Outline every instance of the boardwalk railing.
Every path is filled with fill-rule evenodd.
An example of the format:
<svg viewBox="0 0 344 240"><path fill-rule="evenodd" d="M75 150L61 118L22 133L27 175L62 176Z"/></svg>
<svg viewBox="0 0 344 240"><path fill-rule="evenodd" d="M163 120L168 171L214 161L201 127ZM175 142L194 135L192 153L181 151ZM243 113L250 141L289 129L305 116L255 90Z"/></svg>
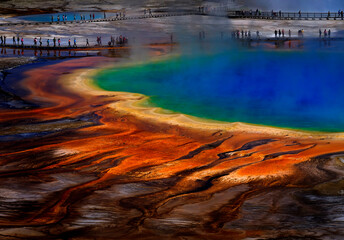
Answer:
<svg viewBox="0 0 344 240"><path fill-rule="evenodd" d="M338 13L331 12L327 13L313 12L276 12L272 11L268 12L254 11L228 11L228 17L231 18L246 18L263 19L286 20L344 20L344 17L342 13Z"/></svg>
<svg viewBox="0 0 344 240"><path fill-rule="evenodd" d="M38 25L54 25L75 24L89 23L106 22L120 21L127 20L134 20L150 18L159 18L166 17L181 16L192 15L196 15L201 14L195 11L188 11L188 12L166 13L158 13L142 15L131 16L121 17L116 17L97 19L81 20L65 21L59 20L61 21L56 21L38 22L31 21L19 22L14 22L2 23L1 22L0 27L5 26L17 26Z"/></svg>

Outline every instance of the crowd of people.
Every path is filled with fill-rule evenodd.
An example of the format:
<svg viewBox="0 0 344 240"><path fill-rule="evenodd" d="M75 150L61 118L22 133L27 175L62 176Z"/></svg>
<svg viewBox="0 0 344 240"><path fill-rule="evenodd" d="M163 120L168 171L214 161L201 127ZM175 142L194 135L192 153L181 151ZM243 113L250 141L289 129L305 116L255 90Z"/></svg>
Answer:
<svg viewBox="0 0 344 240"><path fill-rule="evenodd" d="M89 15L84 14L80 14L79 17L75 14L73 15L73 19L70 19L70 21L75 21L79 20L83 21L88 20L93 20L97 19L97 16L94 14L96 13L90 13ZM56 22L67 22L68 20L68 16L65 14L61 15L56 15L58 16L51 15L51 23ZM125 17L125 12L121 11L116 13L116 19L123 18ZM105 19L107 18L106 12L104 12L102 17ZM151 9L150 12L151 14Z"/></svg>
<svg viewBox="0 0 344 240"><path fill-rule="evenodd" d="M319 38L322 38L322 33L323 33L323 37L326 38L331 38L331 29L327 29L329 30L325 29L323 32L321 29L319 29Z"/></svg>
<svg viewBox="0 0 344 240"><path fill-rule="evenodd" d="M147 16L152 16L152 11L149 7L148 9L144 9L143 13L144 11L144 16L149 15Z"/></svg>
<svg viewBox="0 0 344 240"><path fill-rule="evenodd" d="M33 46L36 47L61 47L61 38L57 38L55 37L51 39L45 39L46 43L44 44L42 37L36 37L34 38L33 39ZM123 46L127 44L128 44L128 38L122 35L121 35L117 37L112 37L111 35L109 43L108 41L108 46ZM12 41L12 46L20 47L24 47L24 38L22 37L17 36L13 36ZM70 47L76 48L78 47L76 38L73 39L73 42L69 37L68 42L68 47L72 48ZM8 45L7 42L7 37L5 36L0 36L0 44L1 46ZM102 39L101 37L97 37L97 44L94 46L103 46L102 43ZM85 40L86 43L85 46L88 47L90 46L89 40L87 37Z"/></svg>

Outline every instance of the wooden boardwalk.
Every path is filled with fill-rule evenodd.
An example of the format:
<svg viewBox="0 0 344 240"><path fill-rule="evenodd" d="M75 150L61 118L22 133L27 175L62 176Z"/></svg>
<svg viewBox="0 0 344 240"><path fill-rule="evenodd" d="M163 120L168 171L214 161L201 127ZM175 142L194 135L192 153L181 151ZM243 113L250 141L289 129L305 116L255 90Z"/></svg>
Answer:
<svg viewBox="0 0 344 240"><path fill-rule="evenodd" d="M49 46L21 45L11 44L1 45L0 43L0 49L17 49L39 51L43 50L52 51L98 51L107 49L110 50L120 50L129 49L132 47L129 45L119 45L111 46L105 45L101 46L97 45L89 46L81 45L77 47L61 46L60 47L51 45ZM329 37L324 38L324 37L320 38L312 37L314 38L300 37L261 37L241 38L243 37L237 38L226 39L228 40L223 39L220 41L237 42L262 43L270 43L281 44L286 42L295 41L300 41L309 42L313 41L324 42L332 42L330 41L337 42L344 41L344 37L333 37L329 38ZM148 47L161 46L169 46L178 45L178 43L174 42L173 43L169 42L165 42L163 43L149 44L144 46Z"/></svg>
<svg viewBox="0 0 344 240"><path fill-rule="evenodd" d="M78 20L68 21L38 22L30 21L20 22L16 22L2 23L1 22L0 27L9 26L25 26L46 25L72 25L90 23L111 22L119 21L132 20L146 19L153 18L157 18L170 17L177 16L198 15L204 15L198 12L192 12L186 11L188 12L172 13L166 13L156 14L148 15L150 14L134 16L120 17L107 18L90 20Z"/></svg>
<svg viewBox="0 0 344 240"><path fill-rule="evenodd" d="M271 20L344 20L344 17L342 13L338 13L331 12L327 13L315 12L277 12L269 11L271 12L249 11L228 11L228 17L233 19L238 18L260 19Z"/></svg>
<svg viewBox="0 0 344 240"><path fill-rule="evenodd" d="M142 15L120 17L104 18L102 19L84 20L60 21L38 22L31 21L15 22L0 23L0 27L13 26L24 26L47 25L72 25L90 23L110 22L130 20L136 20L154 18L158 18L180 16L196 15L209 16L226 17L234 19L243 18L269 20L344 20L344 16L341 14L332 12L330 13L301 12L302 13L294 12L267 12L245 11L221 11L217 9L216 11L195 11L191 10L182 12L170 13L158 13Z"/></svg>

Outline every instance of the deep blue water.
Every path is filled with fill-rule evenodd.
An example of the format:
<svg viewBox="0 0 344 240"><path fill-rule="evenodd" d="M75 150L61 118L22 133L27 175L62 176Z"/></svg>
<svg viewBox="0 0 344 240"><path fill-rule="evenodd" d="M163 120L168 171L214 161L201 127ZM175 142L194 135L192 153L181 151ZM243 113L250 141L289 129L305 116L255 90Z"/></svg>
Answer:
<svg viewBox="0 0 344 240"><path fill-rule="evenodd" d="M344 73L344 52L316 51L291 52L275 51L228 51L213 55L199 55L174 58L158 62L152 62L105 70L100 73L95 79L96 83L103 88L109 90L141 93L151 97L150 104L174 111L209 119L232 122L242 122L296 129L335 132L344 132Z"/></svg>

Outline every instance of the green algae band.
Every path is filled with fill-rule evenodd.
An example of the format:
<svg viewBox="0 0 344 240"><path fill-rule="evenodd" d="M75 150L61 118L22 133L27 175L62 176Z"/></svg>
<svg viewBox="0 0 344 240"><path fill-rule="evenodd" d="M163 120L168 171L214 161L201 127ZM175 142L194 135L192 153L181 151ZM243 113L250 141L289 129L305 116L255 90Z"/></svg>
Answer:
<svg viewBox="0 0 344 240"><path fill-rule="evenodd" d="M151 105L156 106L169 110L203 118L229 122L241 122L304 130L331 132L344 132L344 69L341 61L344 57L343 52L311 52L247 51L237 52L227 51L221 54L178 57L165 60L103 70L95 78L95 83L105 90L139 93L149 96Z"/></svg>

